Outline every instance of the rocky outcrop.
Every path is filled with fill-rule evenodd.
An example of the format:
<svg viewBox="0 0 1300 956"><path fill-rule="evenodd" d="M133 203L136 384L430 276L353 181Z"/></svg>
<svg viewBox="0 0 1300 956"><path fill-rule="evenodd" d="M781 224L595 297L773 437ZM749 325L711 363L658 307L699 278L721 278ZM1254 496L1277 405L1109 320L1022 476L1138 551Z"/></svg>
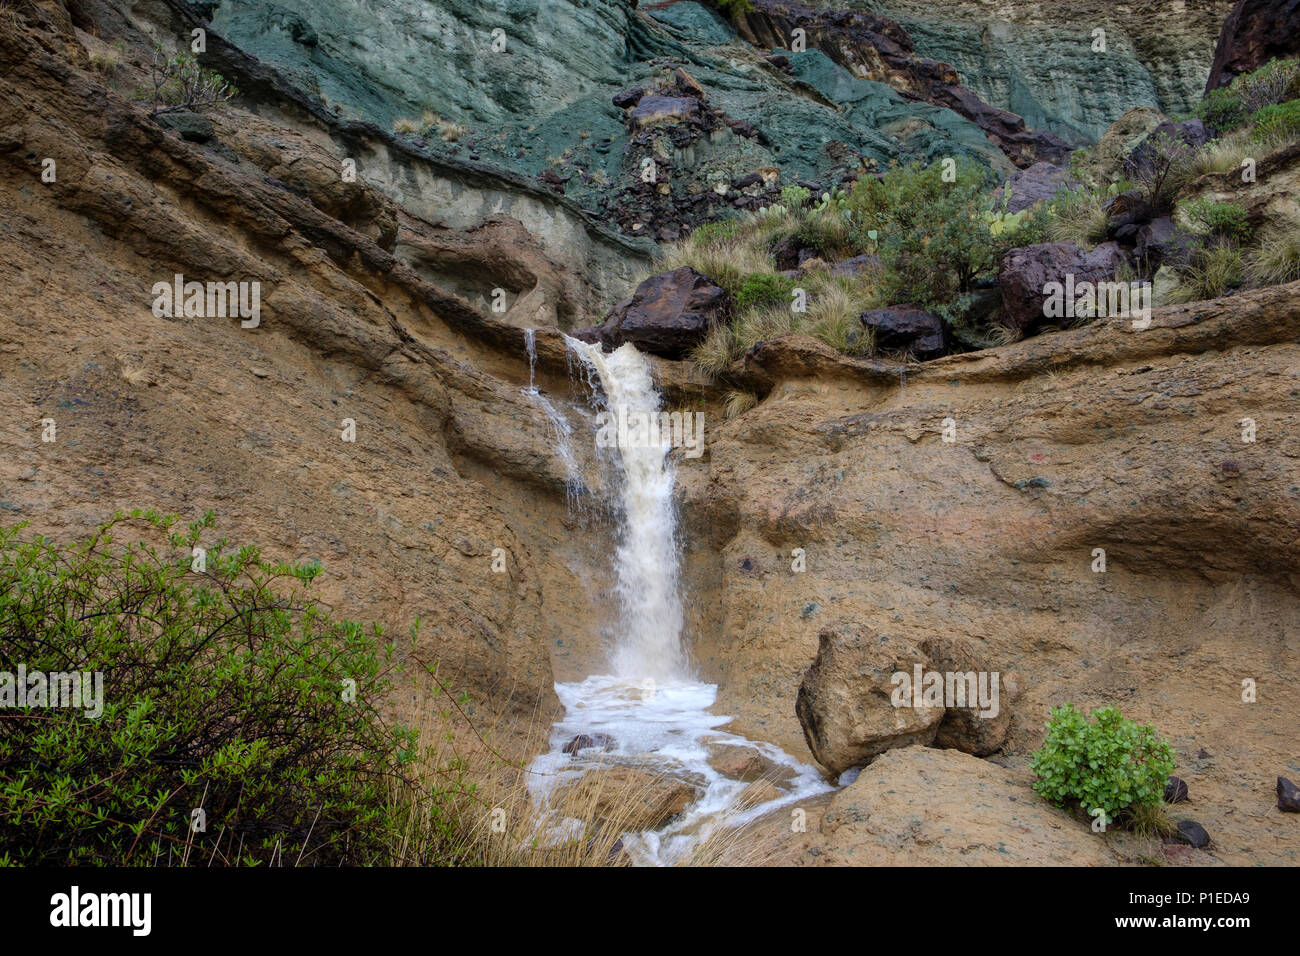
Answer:
<svg viewBox="0 0 1300 956"><path fill-rule="evenodd" d="M1237 76L1258 68L1273 58L1293 57L1300 53L1300 0L1238 0L1223 22L1205 88L1206 92L1226 86Z"/></svg>
<svg viewBox="0 0 1300 956"><path fill-rule="evenodd" d="M1040 161L1029 168L1015 172L994 194L994 202L1000 204L1006 195L1006 212L1013 214L1031 208L1041 202L1048 202L1064 191L1078 188L1079 183L1064 167Z"/></svg>
<svg viewBox="0 0 1300 956"><path fill-rule="evenodd" d="M680 358L703 339L714 325L727 320L730 310L730 295L710 279L690 268L684 267L650 277L639 285L631 298L615 306L600 329L600 338L607 351L630 341L640 350L671 358Z"/></svg>

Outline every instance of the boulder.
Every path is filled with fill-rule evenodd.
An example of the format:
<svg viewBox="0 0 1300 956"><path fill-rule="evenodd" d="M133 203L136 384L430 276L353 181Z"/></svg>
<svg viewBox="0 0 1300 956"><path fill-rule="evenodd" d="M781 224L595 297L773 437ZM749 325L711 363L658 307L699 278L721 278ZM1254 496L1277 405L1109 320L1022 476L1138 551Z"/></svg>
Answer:
<svg viewBox="0 0 1300 956"><path fill-rule="evenodd" d="M614 106L625 109L636 106L645 95L646 91L640 87L634 87L617 92L612 98L612 102Z"/></svg>
<svg viewBox="0 0 1300 956"><path fill-rule="evenodd" d="M736 802L739 809L747 810L764 803L779 799L784 793L767 780L756 780L745 787L738 796Z"/></svg>
<svg viewBox="0 0 1300 956"><path fill-rule="evenodd" d="M1277 807L1284 812L1300 812L1300 789L1288 779L1280 776L1277 779Z"/></svg>
<svg viewBox="0 0 1300 956"><path fill-rule="evenodd" d="M630 123L633 129L641 129L665 123L678 123L700 119L700 100L695 97L676 97L653 95L647 95L639 99L630 115Z"/></svg>
<svg viewBox="0 0 1300 956"><path fill-rule="evenodd" d="M1011 725L1012 703L1019 693L1018 676L1011 672L1001 672L994 669L970 643L959 638L933 637L923 641L921 647L929 660L929 669L943 673L947 685L947 675L952 674L954 691L965 695L965 705L954 705L955 698L946 700L947 706L934 742L937 747L954 749L977 756L988 756L1003 747Z"/></svg>
<svg viewBox="0 0 1300 956"><path fill-rule="evenodd" d="M1177 822L1177 831L1175 838L1179 841L1195 848L1203 848L1209 845L1211 839L1203 826L1193 820L1182 820Z"/></svg>
<svg viewBox="0 0 1300 956"><path fill-rule="evenodd" d="M728 293L707 277L689 267L683 267L650 277L639 285L631 298L619 304L607 317L600 330L601 341L608 351L630 341L640 350L672 358L680 358L707 335L714 324L727 320L732 301Z"/></svg>
<svg viewBox="0 0 1300 956"><path fill-rule="evenodd" d="M879 634L856 622L840 622L821 630L816 658L804 675L796 699L796 711L810 749L819 763L836 774L867 761L891 748L934 742L944 712L942 707L894 706L895 672L912 673L914 665L928 663L920 647L904 637Z"/></svg>
<svg viewBox="0 0 1300 956"><path fill-rule="evenodd" d="M599 748L606 752L614 749L615 741L610 735L598 732L590 735L586 734L579 734L572 738L562 749L563 753L574 755L578 754L581 750L591 748Z"/></svg>
<svg viewBox="0 0 1300 956"><path fill-rule="evenodd" d="M1152 274L1166 263L1173 265L1184 263L1199 241L1195 235L1178 227L1169 217L1160 217L1142 225L1137 229L1135 255L1137 261L1147 274Z"/></svg>
<svg viewBox="0 0 1300 956"><path fill-rule="evenodd" d="M1029 335L1047 322L1045 311L1048 294L1045 287L1050 283L1066 283L1067 277L1072 275L1074 287L1085 281L1093 283L1112 280L1118 268L1128 260L1116 242L1103 243L1085 254L1074 242L1040 244L1009 251L999 265L998 277L1002 300L1001 320L1010 327Z"/></svg>
<svg viewBox="0 0 1300 956"><path fill-rule="evenodd" d="M874 332L876 349L883 351L909 352L918 359L930 359L944 354L946 346L944 321L938 316L912 304L900 304L861 313L860 319L864 327Z"/></svg>
<svg viewBox="0 0 1300 956"><path fill-rule="evenodd" d="M1238 75L1257 69L1271 59L1292 57L1300 53L1300 4L1294 0L1239 0L1223 23L1205 88L1207 92L1226 86Z"/></svg>
<svg viewBox="0 0 1300 956"><path fill-rule="evenodd" d="M661 776L634 767L613 767L588 772L576 781L563 787L556 793L553 805L572 808L606 824L626 830L658 829L683 811L698 795L695 787L676 778Z"/></svg>
<svg viewBox="0 0 1300 956"><path fill-rule="evenodd" d="M726 777L744 782L750 782L762 779L774 779L792 776L793 772L790 768L780 766L755 748L739 746L724 746L717 749L708 759L709 765L720 774Z"/></svg>
<svg viewBox="0 0 1300 956"><path fill-rule="evenodd" d="M1048 201L1061 192L1077 188L1080 184L1065 167L1046 162L1038 162L1028 168L1014 173L995 193L995 202L1000 203L1005 191L1009 190L1010 194L1005 210L1010 213L1016 213L1032 207L1040 202Z"/></svg>
<svg viewBox="0 0 1300 956"><path fill-rule="evenodd" d="M881 264L879 256L872 254L864 254L830 264L830 271L832 276L843 277L855 277L880 268Z"/></svg>

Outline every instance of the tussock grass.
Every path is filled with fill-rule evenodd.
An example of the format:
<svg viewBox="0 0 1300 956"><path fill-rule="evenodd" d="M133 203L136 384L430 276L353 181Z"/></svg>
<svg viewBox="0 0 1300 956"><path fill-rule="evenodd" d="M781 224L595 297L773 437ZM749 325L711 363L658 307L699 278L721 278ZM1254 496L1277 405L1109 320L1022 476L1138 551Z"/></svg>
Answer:
<svg viewBox="0 0 1300 956"><path fill-rule="evenodd" d="M1300 224L1293 224L1283 227L1276 227L1262 234L1257 249L1251 251L1246 258L1246 273L1251 282L1261 285L1280 284L1300 279Z"/></svg>
<svg viewBox="0 0 1300 956"><path fill-rule="evenodd" d="M735 418L756 406L758 402L758 397L754 392L731 390L726 393L724 410L725 418L729 420Z"/></svg>
<svg viewBox="0 0 1300 956"><path fill-rule="evenodd" d="M1062 193L1051 205L1052 214L1047 222L1045 230L1049 240L1055 242L1073 242L1083 249L1089 249L1106 239L1107 216L1103 206L1106 197L1101 193L1087 188Z"/></svg>
<svg viewBox="0 0 1300 956"><path fill-rule="evenodd" d="M1240 285L1243 278L1243 264L1241 250L1231 242L1220 242L1205 247L1197 254L1192 265L1179 273L1179 284L1170 294L1170 302L1183 303L1212 299L1222 296L1230 289Z"/></svg>

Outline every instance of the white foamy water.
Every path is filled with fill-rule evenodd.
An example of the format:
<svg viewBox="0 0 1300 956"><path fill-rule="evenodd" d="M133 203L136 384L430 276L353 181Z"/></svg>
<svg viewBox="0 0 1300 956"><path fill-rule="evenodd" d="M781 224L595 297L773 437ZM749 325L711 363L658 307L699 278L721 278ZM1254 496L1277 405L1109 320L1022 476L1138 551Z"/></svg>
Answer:
<svg viewBox="0 0 1300 956"><path fill-rule="evenodd" d="M698 844L717 828L742 824L774 809L830 790L815 769L795 760L773 745L752 741L720 729L731 718L710 712L718 689L695 678L684 644L684 604L680 581L676 512L673 496L675 469L666 446L632 441L614 450L602 449L611 468L614 504L619 516L612 566L618 609L614 644L609 649L609 672L555 687L567 713L552 729L549 752L538 757L531 766L530 786L536 799L545 806L555 789L598 767L631 766L684 781L695 789L696 799L659 830L625 834L624 847L636 864L665 865L685 861ZM629 344L607 355L597 346L566 339L583 370L593 405L603 410L655 417L662 408L647 360ZM773 764L774 796L743 810L738 801L748 783L722 776L707 761L718 748L727 746L753 749ZM609 735L613 743L566 755L561 749L577 735ZM579 822L552 817L546 820L544 836L560 840L574 837Z"/></svg>
<svg viewBox="0 0 1300 956"><path fill-rule="evenodd" d="M535 385L536 345L535 329L524 329L526 350L529 360L529 384L523 393L547 415L555 441L555 450L566 470L566 495L568 508L573 509L582 488L582 482L572 445L572 426L564 415Z"/></svg>

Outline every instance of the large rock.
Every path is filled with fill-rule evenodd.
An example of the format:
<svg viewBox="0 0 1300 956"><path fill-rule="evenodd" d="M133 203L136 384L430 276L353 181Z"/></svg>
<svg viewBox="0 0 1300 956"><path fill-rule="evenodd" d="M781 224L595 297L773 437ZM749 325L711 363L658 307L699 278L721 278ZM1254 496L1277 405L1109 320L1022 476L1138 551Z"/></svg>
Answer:
<svg viewBox="0 0 1300 956"><path fill-rule="evenodd" d="M630 122L633 128L644 128L664 123L672 123L687 122L700 116L700 100L694 97L673 97L653 95L648 95L639 99L630 116Z"/></svg>
<svg viewBox="0 0 1300 956"><path fill-rule="evenodd" d="M1127 178L1136 179L1149 175L1152 170L1157 138L1161 139L1169 144L1176 155L1188 159L1212 137L1200 119L1194 118L1178 122L1166 120L1156 126L1130 154L1122 167Z"/></svg>
<svg viewBox="0 0 1300 956"><path fill-rule="evenodd" d="M555 795L553 805L625 830L658 829L683 811L697 796L696 788L683 781L631 767L612 767L589 771L576 781L560 788Z"/></svg>
<svg viewBox="0 0 1300 956"><path fill-rule="evenodd" d="M803 677L796 700L796 710L809 747L817 761L835 774L864 763L893 747L931 743L937 734L944 711L942 707L895 706L893 698L897 685L892 676L899 672L911 675L916 664L926 665L926 659L920 647L901 636L880 634L857 623L843 622L821 630L816 658Z"/></svg>
<svg viewBox="0 0 1300 956"><path fill-rule="evenodd" d="M1300 51L1300 0L1239 0L1224 21L1205 88L1206 92L1226 86L1238 75L1252 71L1272 59L1296 56Z"/></svg>
<svg viewBox="0 0 1300 956"><path fill-rule="evenodd" d="M1028 209L1041 202L1049 201L1061 192L1077 188L1080 184L1064 167L1046 162L1038 162L1026 169L1017 171L995 193L995 201L1000 202L1005 191L1009 190L1011 196L1007 201L1006 212L1015 213Z"/></svg>
<svg viewBox="0 0 1300 956"><path fill-rule="evenodd" d="M954 691L965 695L965 701L946 699L946 709L934 742L935 746L960 750L976 756L986 756L999 750L1005 742L1012 722L1012 705L1019 692L1018 675L992 666L970 641L945 636L937 636L922 642L922 649L929 660L929 669L944 674L946 687L951 674Z"/></svg>
<svg viewBox="0 0 1300 956"><path fill-rule="evenodd" d="M781 767L754 747L727 745L718 748L708 759L709 765L720 774L726 777L745 782L753 782L761 779L772 780L791 776L794 772L788 767Z"/></svg>
<svg viewBox="0 0 1300 956"><path fill-rule="evenodd" d="M946 327L942 318L913 304L902 304L861 312L860 319L863 326L873 332L876 350L887 352L907 352L920 359L934 358L943 354L946 347Z"/></svg>
<svg viewBox="0 0 1300 956"><path fill-rule="evenodd" d="M1032 791L1029 780L997 765L954 750L911 747L883 754L834 797L822 820L815 846L819 851L817 862L838 865L867 866L875 865L1010 866L1047 863L1074 866L1115 865L1115 856L1088 826L1046 803Z"/></svg>
<svg viewBox="0 0 1300 956"><path fill-rule="evenodd" d="M707 277L689 267L683 267L650 277L639 285L631 298L619 304L608 316L600 331L602 343L609 350L630 341L640 350L673 358L680 358L707 335L712 326L728 318L731 302L729 294Z"/></svg>
<svg viewBox="0 0 1300 956"><path fill-rule="evenodd" d="M1005 255L999 267L998 277L1002 296L1002 320L1008 327L1030 334L1044 324L1071 324L1069 319L1048 319L1045 314L1049 283L1066 283L1067 277L1073 276L1073 285L1111 280L1126 257L1116 242L1104 243L1085 253L1073 242L1040 244L1012 250Z"/></svg>

